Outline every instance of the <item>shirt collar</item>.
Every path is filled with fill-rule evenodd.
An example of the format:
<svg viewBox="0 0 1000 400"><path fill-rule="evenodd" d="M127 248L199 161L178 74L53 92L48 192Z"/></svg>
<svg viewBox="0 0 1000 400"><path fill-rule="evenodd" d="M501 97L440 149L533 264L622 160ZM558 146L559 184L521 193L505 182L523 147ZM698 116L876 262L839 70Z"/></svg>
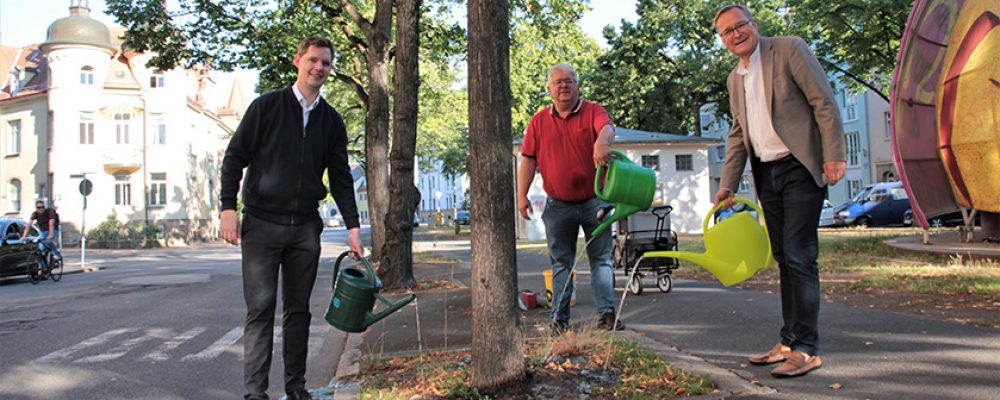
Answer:
<svg viewBox="0 0 1000 400"><path fill-rule="evenodd" d="M742 67L742 62L739 62L738 60L736 73L740 75L746 75L750 68L754 68L760 65L760 51L761 45L759 39L757 45L748 62L748 67L746 68Z"/></svg>
<svg viewBox="0 0 1000 400"><path fill-rule="evenodd" d="M311 110L316 107L316 106L322 97L321 95L318 95L314 101L310 104L306 105L306 99L297 86L297 84L293 84L292 89L295 96L300 105L306 110Z"/></svg>
<svg viewBox="0 0 1000 400"><path fill-rule="evenodd" d="M578 99L578 101L576 105L572 111L571 110L570 115L577 113L580 110L582 106L583 101L582 99ZM558 117L559 113L555 106L556 105L554 105L550 107L550 114Z"/></svg>

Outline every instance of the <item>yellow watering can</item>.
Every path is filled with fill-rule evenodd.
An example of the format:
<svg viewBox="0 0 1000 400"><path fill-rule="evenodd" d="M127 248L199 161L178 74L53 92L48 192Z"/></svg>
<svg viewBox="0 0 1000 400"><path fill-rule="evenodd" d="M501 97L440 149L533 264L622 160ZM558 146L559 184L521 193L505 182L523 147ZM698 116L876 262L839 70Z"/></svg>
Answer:
<svg viewBox="0 0 1000 400"><path fill-rule="evenodd" d="M731 286L752 277L757 271L772 266L774 263L766 225L759 223L750 213L740 212L708 229L709 221L722 204L720 203L709 212L704 221L703 228L706 253L696 253L677 251L654 251L643 254L645 258L658 257L677 258L691 262L704 268L714 275L725 286ZM755 203L736 197L734 201L750 205L763 220L763 212Z"/></svg>

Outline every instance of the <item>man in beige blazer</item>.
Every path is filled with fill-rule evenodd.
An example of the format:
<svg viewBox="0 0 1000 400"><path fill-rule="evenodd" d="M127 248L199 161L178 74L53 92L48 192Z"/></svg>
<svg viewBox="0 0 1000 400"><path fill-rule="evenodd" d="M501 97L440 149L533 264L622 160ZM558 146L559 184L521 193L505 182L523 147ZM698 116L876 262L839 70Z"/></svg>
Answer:
<svg viewBox="0 0 1000 400"><path fill-rule="evenodd" d="M817 227L827 185L833 185L844 176L846 167L843 129L837 104L825 73L804 41L796 37L760 37L750 11L742 5L730 5L720 9L715 18L715 26L725 46L741 60L727 80L733 123L727 142L727 150L720 187L715 200L729 206L747 161L750 160L758 196L764 212L774 257L780 269L783 326L780 331L780 340L768 353L748 359L751 363L760 365L785 362L770 372L777 377L801 376L821 366L819 355L818 315L820 302Z"/></svg>

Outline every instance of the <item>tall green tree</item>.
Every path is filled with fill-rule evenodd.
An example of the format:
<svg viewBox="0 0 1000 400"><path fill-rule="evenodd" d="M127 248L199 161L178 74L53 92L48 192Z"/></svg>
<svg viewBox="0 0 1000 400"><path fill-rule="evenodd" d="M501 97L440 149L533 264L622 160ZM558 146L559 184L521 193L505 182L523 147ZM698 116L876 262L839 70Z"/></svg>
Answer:
<svg viewBox="0 0 1000 400"><path fill-rule="evenodd" d="M814 47L816 53L826 71L840 74L840 83L857 92L872 90L888 102L890 84L906 22L914 0L789 0L789 25L792 32L801 36Z"/></svg>
<svg viewBox="0 0 1000 400"><path fill-rule="evenodd" d="M590 9L588 0L522 0L512 2L512 14L510 18L511 53L510 58L510 75L512 95L512 125L515 137L522 137L531 117L539 110L552 102L546 89L547 70L555 64L562 63L573 65L581 79L581 94L585 99L590 93L590 83L600 50L596 42L584 34L579 22L584 12Z"/></svg>

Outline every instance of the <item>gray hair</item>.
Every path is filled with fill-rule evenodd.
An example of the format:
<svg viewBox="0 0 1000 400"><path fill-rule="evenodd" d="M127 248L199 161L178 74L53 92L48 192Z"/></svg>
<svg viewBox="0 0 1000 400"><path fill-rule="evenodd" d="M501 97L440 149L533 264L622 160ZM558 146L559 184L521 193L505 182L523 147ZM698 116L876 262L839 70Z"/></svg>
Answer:
<svg viewBox="0 0 1000 400"><path fill-rule="evenodd" d="M746 6L739 4L733 4L724 6L717 12L713 21L717 22L718 18L725 12L729 11L733 9L738 9L746 16L748 20L752 21L753 17L751 12Z"/></svg>
<svg viewBox="0 0 1000 400"><path fill-rule="evenodd" d="M557 71L561 71L569 73L572 77L575 82L579 83L579 79L577 74L572 66L568 64L563 63L557 64L553 66L548 70L547 75L547 81L551 79L552 75Z"/></svg>

